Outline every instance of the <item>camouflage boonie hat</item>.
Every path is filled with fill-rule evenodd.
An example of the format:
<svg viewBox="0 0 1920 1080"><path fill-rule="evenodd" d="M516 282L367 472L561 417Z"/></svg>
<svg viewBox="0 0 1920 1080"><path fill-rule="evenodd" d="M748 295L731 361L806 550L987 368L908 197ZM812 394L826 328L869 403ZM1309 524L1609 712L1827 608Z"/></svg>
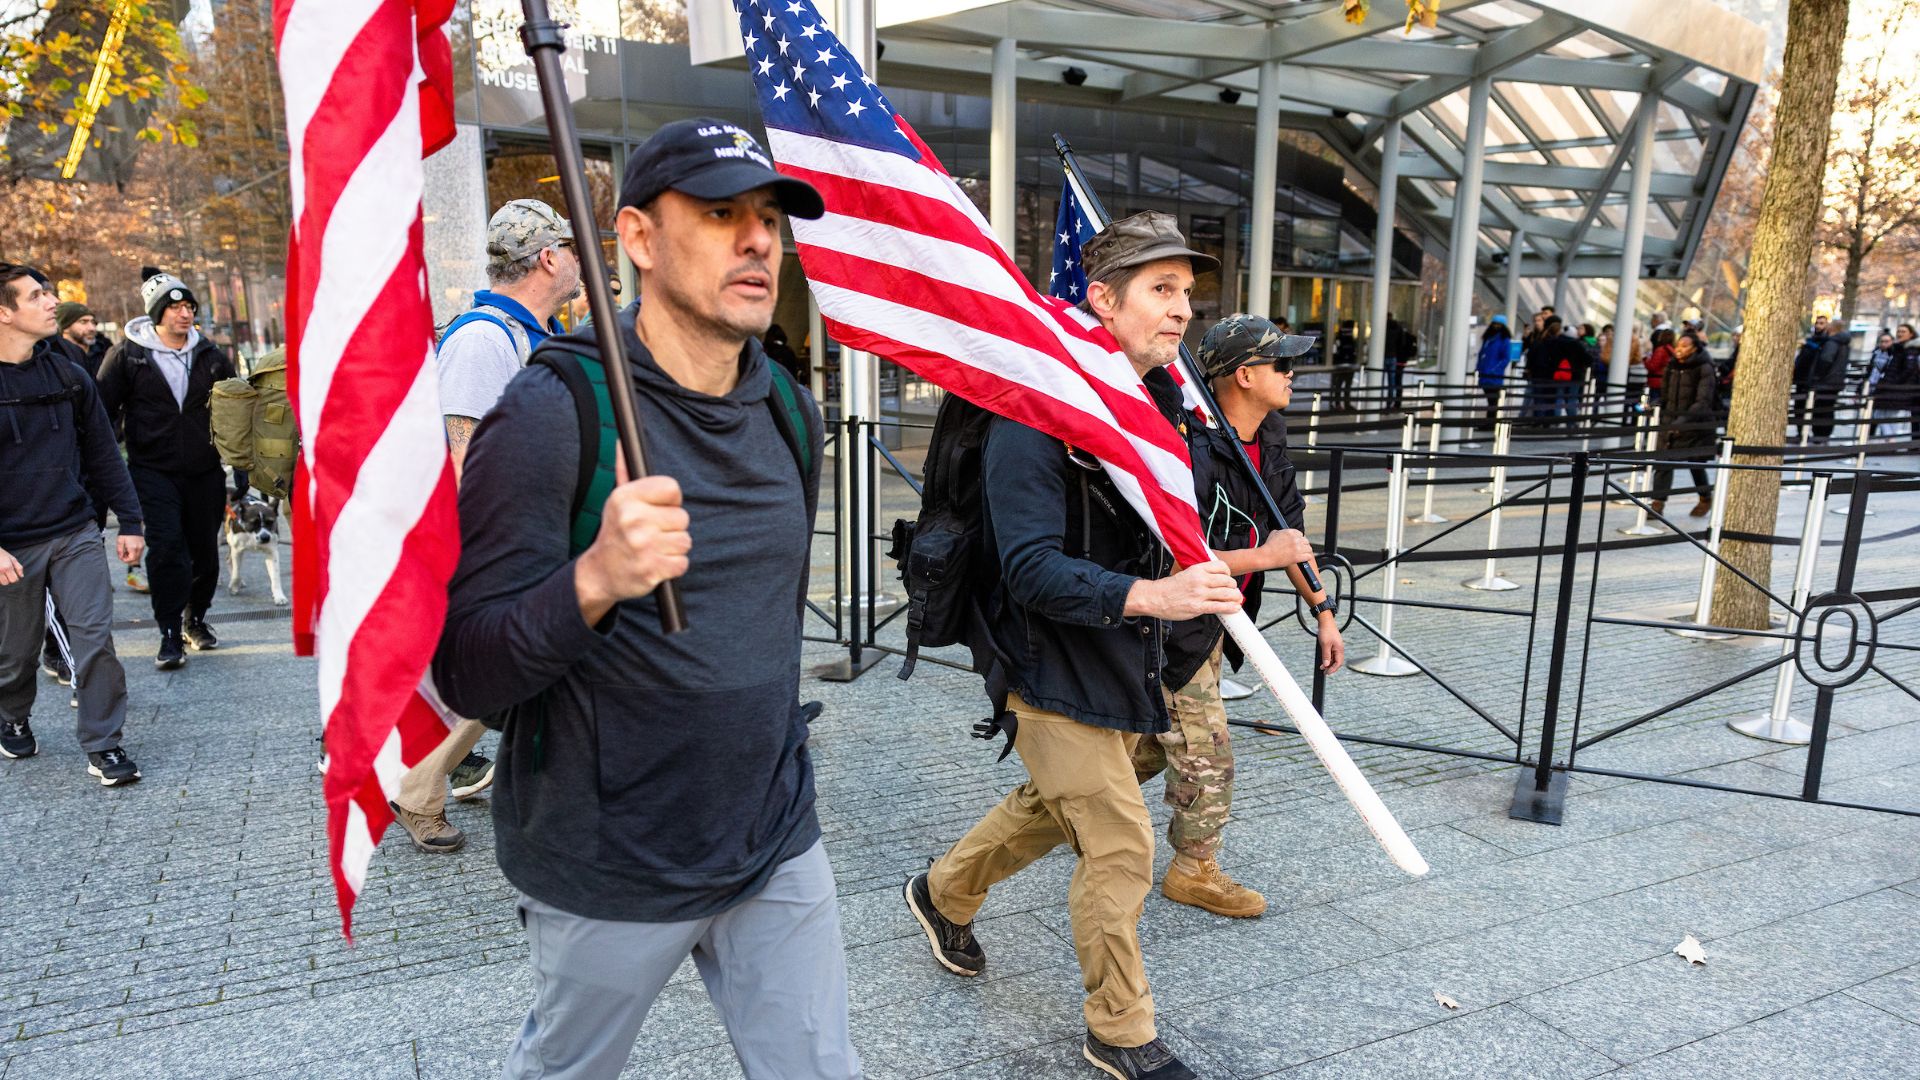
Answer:
<svg viewBox="0 0 1920 1080"><path fill-rule="evenodd" d="M1162 212L1145 211L1111 223L1083 245L1082 262L1089 282L1104 280L1115 271L1165 258L1188 257L1195 274L1219 268L1218 258L1190 249L1173 216Z"/></svg>
<svg viewBox="0 0 1920 1080"><path fill-rule="evenodd" d="M489 221L487 233L487 250L490 266L502 266L530 256L560 242L574 240L572 224L545 202L531 199L517 199L508 202L495 212Z"/></svg>
<svg viewBox="0 0 1920 1080"><path fill-rule="evenodd" d="M1204 336L1198 352L1198 360L1206 379L1212 380L1231 373L1243 365L1258 360L1291 358L1311 351L1318 343L1315 337L1285 334L1266 318L1242 313L1229 316L1210 328Z"/></svg>

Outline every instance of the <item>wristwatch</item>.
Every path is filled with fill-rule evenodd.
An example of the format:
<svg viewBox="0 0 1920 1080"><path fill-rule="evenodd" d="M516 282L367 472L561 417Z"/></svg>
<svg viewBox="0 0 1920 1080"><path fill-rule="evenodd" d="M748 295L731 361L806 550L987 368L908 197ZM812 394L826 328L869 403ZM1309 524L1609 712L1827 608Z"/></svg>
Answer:
<svg viewBox="0 0 1920 1080"><path fill-rule="evenodd" d="M1338 614L1337 603L1331 595L1309 608L1309 614L1317 617L1322 612Z"/></svg>

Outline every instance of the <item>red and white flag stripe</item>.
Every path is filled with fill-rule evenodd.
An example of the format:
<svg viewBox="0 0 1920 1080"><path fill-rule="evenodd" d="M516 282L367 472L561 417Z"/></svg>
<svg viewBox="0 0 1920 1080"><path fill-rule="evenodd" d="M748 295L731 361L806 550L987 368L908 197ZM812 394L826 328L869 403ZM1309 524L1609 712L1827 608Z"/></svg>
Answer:
<svg viewBox="0 0 1920 1080"><path fill-rule="evenodd" d="M433 368L433 329L422 249L423 155L451 139L450 58L443 29L453 0L275 0L276 45L287 113L294 226L289 248L288 321L293 403L304 435L300 475L295 486L297 640L316 654L328 766L325 779L330 863L346 933L374 848L393 818L388 805L406 768L429 753L447 732L447 716L424 680L445 614L446 588L458 556L458 525Z"/></svg>
<svg viewBox="0 0 1920 1080"><path fill-rule="evenodd" d="M819 136L771 128L767 134L778 169L820 187L831 211L816 221L791 221L800 255L829 331L838 342L885 356L988 408L1064 438L1108 463L1113 480L1184 564L1210 558L1200 532L1189 459L1182 438L1159 414L1129 362L1099 323L1055 298L1042 296L1026 282L971 201L929 155L925 161Z"/></svg>

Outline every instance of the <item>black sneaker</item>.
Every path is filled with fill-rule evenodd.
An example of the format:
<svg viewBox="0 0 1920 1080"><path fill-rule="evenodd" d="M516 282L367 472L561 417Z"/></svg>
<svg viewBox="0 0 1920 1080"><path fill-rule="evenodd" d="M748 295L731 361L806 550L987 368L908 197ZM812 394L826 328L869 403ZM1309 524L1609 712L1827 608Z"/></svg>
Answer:
<svg viewBox="0 0 1920 1080"><path fill-rule="evenodd" d="M186 661L184 646L180 630L163 630L161 643L155 658L155 668L165 671L179 669Z"/></svg>
<svg viewBox="0 0 1920 1080"><path fill-rule="evenodd" d="M196 651L207 651L215 649L219 644L218 639L211 628L202 617L191 617L186 620L184 626L184 636L188 645Z"/></svg>
<svg viewBox="0 0 1920 1080"><path fill-rule="evenodd" d="M37 742L27 720L0 722L0 755L14 759L27 758L37 754Z"/></svg>
<svg viewBox="0 0 1920 1080"><path fill-rule="evenodd" d="M1083 1057L1091 1064L1119 1080L1197 1080L1197 1075L1180 1061L1159 1038L1140 1047L1119 1047L1104 1043L1089 1031L1083 1045Z"/></svg>
<svg viewBox="0 0 1920 1080"><path fill-rule="evenodd" d="M101 752L88 753L88 772L99 779L103 786L118 786L138 781L142 777L138 768L121 747Z"/></svg>
<svg viewBox="0 0 1920 1080"><path fill-rule="evenodd" d="M979 974L985 967L984 952L973 936L971 924L956 924L944 917L931 902L927 873L923 873L907 881L904 891L907 907L926 933L935 958L942 966L956 974L969 977Z"/></svg>
<svg viewBox="0 0 1920 1080"><path fill-rule="evenodd" d="M451 793L455 799L465 801L475 797L492 783L494 775L494 763L484 756L470 751L449 775Z"/></svg>
<svg viewBox="0 0 1920 1080"><path fill-rule="evenodd" d="M64 657L56 653L43 653L42 667L43 672L52 677L62 686L72 686L72 672Z"/></svg>

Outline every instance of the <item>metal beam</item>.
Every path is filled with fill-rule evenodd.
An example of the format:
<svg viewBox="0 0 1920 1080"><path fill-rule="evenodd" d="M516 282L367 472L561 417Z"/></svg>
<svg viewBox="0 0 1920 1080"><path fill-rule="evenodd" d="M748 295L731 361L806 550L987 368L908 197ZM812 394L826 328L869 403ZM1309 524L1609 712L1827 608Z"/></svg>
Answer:
<svg viewBox="0 0 1920 1080"><path fill-rule="evenodd" d="M1605 193L1613 190L1642 129L1651 127L1657 116L1656 105L1658 100L1650 93L1644 93L1628 127L1605 168L1593 196L1589 201L1571 233L1566 238L1568 242L1562 257L1563 267L1571 261L1571 256L1601 211L1601 204Z"/></svg>
<svg viewBox="0 0 1920 1080"><path fill-rule="evenodd" d="M1608 387L1618 392L1626 386L1629 357L1628 344L1633 330L1641 265L1653 147L1652 98L1643 108L1643 122L1638 125L1633 142L1632 187L1629 204L1614 318L1616 330L1608 372Z"/></svg>
<svg viewBox="0 0 1920 1080"><path fill-rule="evenodd" d="M1362 385L1366 386L1377 372L1384 385L1386 357L1385 353L1395 216L1397 208L1397 168L1401 135L1401 122L1395 119L1389 121L1384 131L1381 152L1382 164L1377 186L1378 202L1373 255L1374 259L1366 363L1363 368Z"/></svg>
<svg viewBox="0 0 1920 1080"><path fill-rule="evenodd" d="M1017 145L1015 131L1017 106L1016 93L1017 43L1011 37L996 41L992 54L990 108L989 205L991 226L1005 248L1011 252L1016 248Z"/></svg>
<svg viewBox="0 0 1920 1080"><path fill-rule="evenodd" d="M1432 76L1415 83L1395 94L1388 107L1387 116L1401 116L1448 97L1469 84L1472 80L1502 73L1507 68L1581 31L1581 24L1564 16L1550 15L1502 34L1475 52L1472 72L1467 76Z"/></svg>
<svg viewBox="0 0 1920 1080"><path fill-rule="evenodd" d="M937 28L980 41L992 41L1009 36L1029 48L1060 49L1109 49L1117 42L1125 42L1129 51L1152 55L1264 61L1269 51L1269 38L1262 27L1197 22L1076 10L1042 8L1022 3L1007 3L900 24L889 31L921 32Z"/></svg>
<svg viewBox="0 0 1920 1080"><path fill-rule="evenodd" d="M1471 83L1460 178L1458 182L1446 292L1446 313L1443 329L1442 381L1451 384L1464 382L1470 337L1468 329L1477 269L1485 136L1490 101L1491 77L1482 75Z"/></svg>
<svg viewBox="0 0 1920 1080"><path fill-rule="evenodd" d="M1486 162L1485 167L1485 182L1502 185L1565 189L1581 191L1624 191L1624 184L1616 175L1609 180L1606 169L1572 166L1546 165L1512 162ZM1449 180L1458 175L1458 169L1449 162L1437 156L1411 156L1401 164L1403 177L1434 180ZM1653 195L1660 198L1684 198L1696 195L1697 178L1689 173L1659 173L1652 176Z"/></svg>

